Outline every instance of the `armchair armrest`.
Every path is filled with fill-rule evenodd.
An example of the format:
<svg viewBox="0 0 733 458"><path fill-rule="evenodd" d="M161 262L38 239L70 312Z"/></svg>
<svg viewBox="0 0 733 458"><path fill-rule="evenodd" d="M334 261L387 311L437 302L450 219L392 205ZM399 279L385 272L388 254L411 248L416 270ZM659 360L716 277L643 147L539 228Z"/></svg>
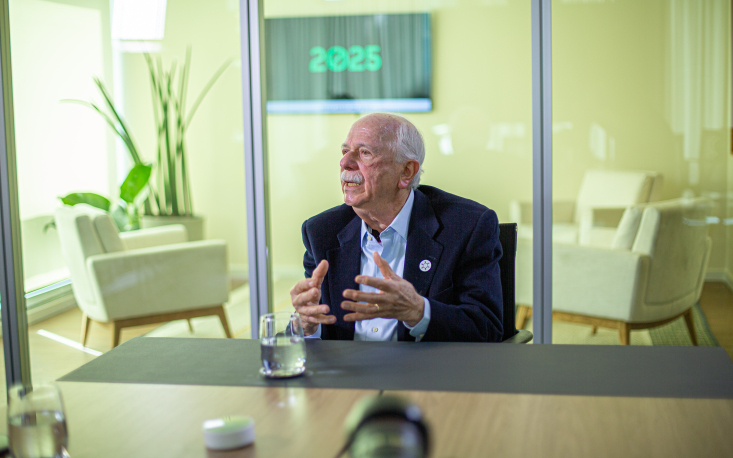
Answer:
<svg viewBox="0 0 733 458"><path fill-rule="evenodd" d="M185 226L178 224L163 226L120 233L120 237L127 250L131 250L173 244L188 242L188 235Z"/></svg>
<svg viewBox="0 0 733 458"><path fill-rule="evenodd" d="M642 285L645 285L649 266L649 256L628 251L575 245L553 244L553 309L561 311L621 320L630 320L633 310L644 294Z"/></svg>
<svg viewBox="0 0 733 458"><path fill-rule="evenodd" d="M88 257L87 264L95 292L102 300L110 320L191 309L222 304L228 300L227 242L219 240L210 240L96 255Z"/></svg>

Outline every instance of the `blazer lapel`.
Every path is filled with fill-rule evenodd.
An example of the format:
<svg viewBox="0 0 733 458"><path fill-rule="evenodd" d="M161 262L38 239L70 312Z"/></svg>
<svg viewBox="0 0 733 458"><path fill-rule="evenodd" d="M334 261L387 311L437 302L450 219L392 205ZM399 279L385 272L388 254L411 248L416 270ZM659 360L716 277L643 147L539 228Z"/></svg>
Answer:
<svg viewBox="0 0 733 458"><path fill-rule="evenodd" d="M428 199L422 192L415 190L415 197L408 232L403 278L412 283L418 293L423 296L427 296L428 292L443 250L443 246L433 239L440 226ZM398 335L401 340L414 340L400 320L398 327ZM429 261L429 265L423 261Z"/></svg>
<svg viewBox="0 0 733 458"><path fill-rule="evenodd" d="M356 215L341 231L337 236L340 246L327 251L326 258L329 263L329 279L330 301L329 305L333 314L337 317L337 328L344 330L345 334L337 336L340 339L353 340L355 329L355 322L343 322L344 310L341 309L341 303L344 299L342 294L345 289L359 289L354 279L360 273L361 249L359 237L361 232L361 219Z"/></svg>

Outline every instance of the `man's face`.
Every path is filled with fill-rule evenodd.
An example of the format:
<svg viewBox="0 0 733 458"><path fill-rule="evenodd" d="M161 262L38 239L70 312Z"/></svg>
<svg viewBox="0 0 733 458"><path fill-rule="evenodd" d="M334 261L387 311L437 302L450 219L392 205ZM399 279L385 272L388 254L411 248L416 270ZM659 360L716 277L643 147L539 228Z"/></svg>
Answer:
<svg viewBox="0 0 733 458"><path fill-rule="evenodd" d="M342 158L340 162L342 191L345 203L357 209L366 210L378 210L381 206L393 203L398 199L398 192L400 188L400 175L403 167L395 161L395 153L388 148L388 143L392 138L393 129L383 129L384 121L374 115L359 120L352 127L342 147Z"/></svg>

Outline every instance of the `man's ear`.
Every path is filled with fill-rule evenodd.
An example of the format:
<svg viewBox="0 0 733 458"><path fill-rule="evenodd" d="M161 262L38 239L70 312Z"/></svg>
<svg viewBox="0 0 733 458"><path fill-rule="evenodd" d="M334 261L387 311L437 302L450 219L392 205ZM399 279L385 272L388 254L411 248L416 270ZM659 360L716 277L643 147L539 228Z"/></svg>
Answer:
<svg viewBox="0 0 733 458"><path fill-rule="evenodd" d="M412 180L418 172L420 166L418 161L414 159L410 159L404 163L398 186L399 189L407 189L409 186Z"/></svg>

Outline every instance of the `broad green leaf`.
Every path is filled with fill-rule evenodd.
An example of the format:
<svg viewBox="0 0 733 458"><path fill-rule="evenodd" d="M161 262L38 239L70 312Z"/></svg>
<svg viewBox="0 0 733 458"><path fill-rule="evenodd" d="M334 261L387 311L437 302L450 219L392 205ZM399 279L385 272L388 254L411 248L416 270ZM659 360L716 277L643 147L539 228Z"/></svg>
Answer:
<svg viewBox="0 0 733 458"><path fill-rule="evenodd" d="M120 198L126 202L131 204L139 193L147 184L151 174L152 166L144 164L138 164L133 167L120 187Z"/></svg>
<svg viewBox="0 0 733 458"><path fill-rule="evenodd" d="M71 193L64 197L59 197L65 205L73 206L79 204L87 204L93 207L101 209L105 211L109 211L110 205L110 201L106 198L98 194L86 192L80 193Z"/></svg>

